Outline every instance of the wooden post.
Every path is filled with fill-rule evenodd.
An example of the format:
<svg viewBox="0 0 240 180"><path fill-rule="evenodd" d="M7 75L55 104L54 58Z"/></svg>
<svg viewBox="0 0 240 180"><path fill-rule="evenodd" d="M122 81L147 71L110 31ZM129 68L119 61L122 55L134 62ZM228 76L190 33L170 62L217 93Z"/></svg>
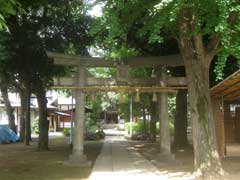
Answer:
<svg viewBox="0 0 240 180"><path fill-rule="evenodd" d="M159 111L160 127L160 156L163 157L168 160L173 160L174 158L172 154L171 153L171 140L169 126L168 104L168 94L166 93L160 93L159 98L159 105L160 113ZM165 87L166 85L166 68L161 66L159 74L160 82L160 86Z"/></svg>
<svg viewBox="0 0 240 180"><path fill-rule="evenodd" d="M86 156L84 154L84 131L85 111L85 93L81 92L80 90L76 90L76 96L75 115L74 128L73 145L73 149L69 159L69 164L73 165L84 166L89 166L90 164L87 160ZM78 68L77 75L77 85L80 86L84 86L85 84L85 70L83 67L79 66Z"/></svg>

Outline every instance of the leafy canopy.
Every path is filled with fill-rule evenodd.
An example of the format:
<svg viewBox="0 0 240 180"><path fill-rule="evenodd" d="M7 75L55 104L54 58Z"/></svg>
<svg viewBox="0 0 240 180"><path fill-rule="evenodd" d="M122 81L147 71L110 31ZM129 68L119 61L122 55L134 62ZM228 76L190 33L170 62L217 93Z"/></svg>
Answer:
<svg viewBox="0 0 240 180"><path fill-rule="evenodd" d="M20 7L20 3L16 0L0 0L0 31L7 28L7 25L6 18L10 16L11 15L15 15L17 10L17 9L22 11L22 9Z"/></svg>
<svg viewBox="0 0 240 180"><path fill-rule="evenodd" d="M211 50L210 43L218 34L220 41L217 51L218 60L217 63L216 73L221 76L221 73L225 65L227 58L231 55L239 59L240 55L240 18L239 14L240 10L240 4L238 0L174 0L151 0L145 1L133 0L129 1L123 0L112 0L110 1L105 1L105 5L103 9L103 16L98 19L99 21L92 30L92 33L96 35L99 40L97 38L98 45L107 49L112 53L109 54L118 54L118 56L130 56L141 53L136 47L132 45L132 38L139 39L149 39L145 46L150 43L163 43L171 37L178 41L179 34L178 23L178 16L183 9L187 9L191 13L192 21L192 28L189 28L189 39L196 35L202 36L204 45L206 51ZM101 41L103 36L105 41ZM231 23L228 22L234 19Z"/></svg>

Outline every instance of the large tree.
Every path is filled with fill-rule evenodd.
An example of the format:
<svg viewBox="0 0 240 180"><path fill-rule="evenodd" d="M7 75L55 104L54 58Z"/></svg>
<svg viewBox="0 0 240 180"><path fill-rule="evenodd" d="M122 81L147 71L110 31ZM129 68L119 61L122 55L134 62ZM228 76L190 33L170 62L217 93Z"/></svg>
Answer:
<svg viewBox="0 0 240 180"><path fill-rule="evenodd" d="M240 8L239 1L235 0L228 1L224 0L192 0L194 1L180 0L163 1L161 0L139 1L112 0L105 2L104 11L101 23L103 29L95 28L94 32L102 32L101 35L106 37L103 43L114 50L118 50L121 46L129 50L132 46L127 42L131 36L138 36L138 38L149 37L149 42L163 42L166 36L170 37L178 43L179 49L186 69L186 73L188 80L188 84L190 107L193 129L194 160L196 172L202 177L206 178L220 175L223 173L217 150L214 123L212 114L209 87L209 71L210 65L214 57L218 56L219 65L224 64L229 54L239 57L239 26L240 28L239 14ZM137 27L133 34L129 34L129 30L133 27Z"/></svg>
<svg viewBox="0 0 240 180"><path fill-rule="evenodd" d="M1 93L3 98L7 113L8 116L9 126L14 132L18 132L16 131L15 118L13 113L13 109L10 102L8 95L9 85L8 80L9 80L8 77L7 73L3 71L4 67L1 67L0 78L0 83ZM12 15L15 15L17 11L17 10L24 11L20 8L20 4L18 1L14 0L4 1L5 0L0 0L1 7L0 8L0 32L2 31L6 31L8 27L7 26L6 18L7 18ZM5 53L1 53L1 57L0 59L4 58L6 55ZM5 48L0 46L1 52Z"/></svg>
<svg viewBox="0 0 240 180"><path fill-rule="evenodd" d="M88 33L88 30L92 19L86 15L86 9L82 2L78 0L68 1L63 0L59 1L50 1L46 0L36 1L26 1L20 0L22 7L26 10L24 14L20 12L6 19L7 21L10 33L5 32L3 37L7 37L0 43L4 50L9 55L0 63L6 66L5 71L9 70L14 85L20 94L22 102L22 126L21 137L25 140L26 144L29 144L30 136L30 118L29 114L30 108L30 98L31 94L35 94L37 97L39 108L39 126L40 130L38 146L39 150L48 150L48 133L47 106L46 91L52 84L53 76L57 75L64 74L65 68L54 67L49 61L46 54L46 51L55 51L73 54L76 53L84 55L87 55L87 47L91 42L91 38Z"/></svg>

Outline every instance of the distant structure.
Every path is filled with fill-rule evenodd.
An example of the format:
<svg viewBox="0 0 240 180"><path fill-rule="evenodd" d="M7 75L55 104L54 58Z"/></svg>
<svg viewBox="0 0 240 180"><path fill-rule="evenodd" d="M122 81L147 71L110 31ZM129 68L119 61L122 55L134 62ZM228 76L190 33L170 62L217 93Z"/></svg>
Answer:
<svg viewBox="0 0 240 180"><path fill-rule="evenodd" d="M47 106L48 110L49 130L52 131L59 131L66 127L66 128L70 128L71 126L71 117L75 107L75 98L74 100L71 96L69 97L65 97L60 95L54 91L48 91L47 94L47 98L48 102ZM20 124L20 119L21 113L20 115L21 106L19 94L15 93L9 93L9 96L10 102L14 110L15 122L16 123L18 132L19 132ZM0 100L0 125L7 125L8 123L8 118L4 102L1 97ZM37 117L38 119L38 106L36 97L31 97L31 112L30 110L31 118L31 119L32 124Z"/></svg>

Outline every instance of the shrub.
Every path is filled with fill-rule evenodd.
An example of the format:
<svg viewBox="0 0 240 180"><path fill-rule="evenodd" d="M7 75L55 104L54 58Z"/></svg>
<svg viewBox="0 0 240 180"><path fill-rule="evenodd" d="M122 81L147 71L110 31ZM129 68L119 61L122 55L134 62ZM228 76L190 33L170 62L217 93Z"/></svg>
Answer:
<svg viewBox="0 0 240 180"><path fill-rule="evenodd" d="M98 140L101 138L96 134L98 133L94 133L89 132L85 133L84 138L86 140L90 140L88 141L93 140Z"/></svg>
<svg viewBox="0 0 240 180"><path fill-rule="evenodd" d="M94 133L90 132L85 133L85 140L98 140L106 138L105 137L105 133L102 131L98 131Z"/></svg>
<svg viewBox="0 0 240 180"><path fill-rule="evenodd" d="M96 132L98 128L97 125L93 125L87 128L87 132L93 133L97 133Z"/></svg>
<svg viewBox="0 0 240 180"><path fill-rule="evenodd" d="M144 122L142 121L138 121L140 122L133 122L132 125L133 130L133 134L138 134L144 132L144 127L145 129L144 124ZM125 132L126 130L129 134L130 132L130 123L125 123ZM149 129L149 122L146 122L146 131L150 130Z"/></svg>
<svg viewBox="0 0 240 180"><path fill-rule="evenodd" d="M64 136L69 137L70 136L70 132L72 130L68 128L64 128L62 132Z"/></svg>
<svg viewBox="0 0 240 180"><path fill-rule="evenodd" d="M104 139L105 138L105 134L103 130L99 130L101 131L97 131L96 134L98 135L100 139Z"/></svg>
<svg viewBox="0 0 240 180"><path fill-rule="evenodd" d="M132 125L133 130L133 134L142 134L144 131L144 122L142 121L138 121L140 122L133 122ZM171 120L169 126L170 131L170 135L173 136L175 131L173 122ZM129 123L125 123L125 131L127 131L129 135L130 133L130 123L128 122ZM150 122L148 122L150 121L146 122L146 131L148 134L150 127ZM156 123L157 133L161 132L160 131L160 123L158 122Z"/></svg>
<svg viewBox="0 0 240 180"><path fill-rule="evenodd" d="M87 132L85 134L85 140L98 140L103 139L105 138L105 134L104 131L100 128L101 127L96 125L92 125L87 128Z"/></svg>

